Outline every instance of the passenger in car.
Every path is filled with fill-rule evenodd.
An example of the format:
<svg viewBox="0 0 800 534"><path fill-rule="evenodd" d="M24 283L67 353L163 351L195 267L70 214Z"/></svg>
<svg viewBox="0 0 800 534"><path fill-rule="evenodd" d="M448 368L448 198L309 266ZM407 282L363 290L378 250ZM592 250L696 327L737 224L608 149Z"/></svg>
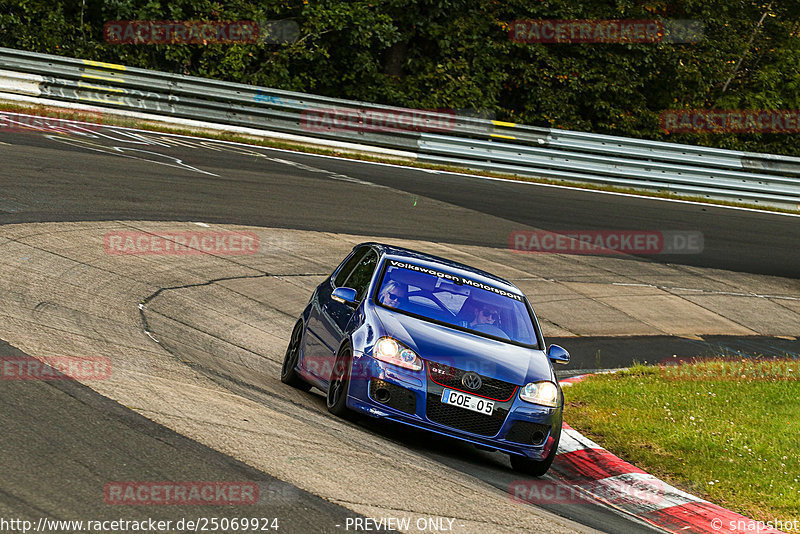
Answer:
<svg viewBox="0 0 800 534"><path fill-rule="evenodd" d="M392 279L384 285L379 295L379 300L381 304L390 307L396 307L404 302L407 296L407 289L405 285Z"/></svg>

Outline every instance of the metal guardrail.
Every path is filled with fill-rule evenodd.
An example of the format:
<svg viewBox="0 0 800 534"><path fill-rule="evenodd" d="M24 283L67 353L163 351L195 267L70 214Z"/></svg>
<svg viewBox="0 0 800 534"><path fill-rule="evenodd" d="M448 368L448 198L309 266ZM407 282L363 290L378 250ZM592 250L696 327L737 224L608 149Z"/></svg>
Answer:
<svg viewBox="0 0 800 534"><path fill-rule="evenodd" d="M52 99L258 129L406 151L416 154L419 161L516 174L672 193L800 210L800 158L719 149L530 126L439 112L392 107L128 67L120 65L0 48L0 92L10 92ZM413 117L416 125L378 128L353 123L366 115L390 117ZM308 120L318 114L341 119L341 124L314 125Z"/></svg>

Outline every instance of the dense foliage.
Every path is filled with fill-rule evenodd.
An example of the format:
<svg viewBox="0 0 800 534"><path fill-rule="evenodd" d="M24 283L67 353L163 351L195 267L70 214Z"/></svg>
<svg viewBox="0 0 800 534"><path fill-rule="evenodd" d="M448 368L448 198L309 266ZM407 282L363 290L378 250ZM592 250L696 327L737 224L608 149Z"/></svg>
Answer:
<svg viewBox="0 0 800 534"><path fill-rule="evenodd" d="M795 134L665 134L659 126L659 113L666 109L800 109L800 3L763 0L565 0L264 0L260 2L195 0L0 0L0 46L113 62L142 67L339 97L418 108L472 109L507 120L545 126L758 151L800 154ZM109 20L295 20L300 27L300 38L292 44L110 45L103 40L103 24ZM696 43L588 44L537 44L514 42L509 37L509 22L518 19L688 19L702 21L705 36Z"/></svg>

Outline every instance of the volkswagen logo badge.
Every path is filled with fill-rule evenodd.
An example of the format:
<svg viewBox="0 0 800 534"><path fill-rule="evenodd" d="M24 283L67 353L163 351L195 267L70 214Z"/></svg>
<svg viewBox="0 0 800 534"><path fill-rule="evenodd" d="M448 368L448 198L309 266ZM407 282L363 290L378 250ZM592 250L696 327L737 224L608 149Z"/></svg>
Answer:
<svg viewBox="0 0 800 534"><path fill-rule="evenodd" d="M482 381L480 376L476 373L472 372L467 372L462 378L462 384L467 388L473 390L479 390L482 386Z"/></svg>

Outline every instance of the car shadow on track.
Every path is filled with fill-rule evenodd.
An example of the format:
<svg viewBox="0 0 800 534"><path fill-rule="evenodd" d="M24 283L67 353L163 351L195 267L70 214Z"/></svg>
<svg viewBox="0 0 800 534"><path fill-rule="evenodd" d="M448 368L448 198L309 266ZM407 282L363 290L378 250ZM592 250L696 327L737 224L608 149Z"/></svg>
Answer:
<svg viewBox="0 0 800 534"><path fill-rule="evenodd" d="M507 454L496 451L482 450L473 445L456 439L400 424L363 415L359 415L354 422L339 420L344 424L356 426L374 435L413 451L428 459L467 475L474 477L496 488L513 500L513 488L516 483L532 481L528 476L514 471L511 467ZM584 501L572 504L541 502L529 504L603 532L655 533L660 531L649 525L617 510L597 502ZM552 471L539 480L546 481L555 486L568 485ZM325 397L314 388L314 405L321 411L326 411Z"/></svg>

